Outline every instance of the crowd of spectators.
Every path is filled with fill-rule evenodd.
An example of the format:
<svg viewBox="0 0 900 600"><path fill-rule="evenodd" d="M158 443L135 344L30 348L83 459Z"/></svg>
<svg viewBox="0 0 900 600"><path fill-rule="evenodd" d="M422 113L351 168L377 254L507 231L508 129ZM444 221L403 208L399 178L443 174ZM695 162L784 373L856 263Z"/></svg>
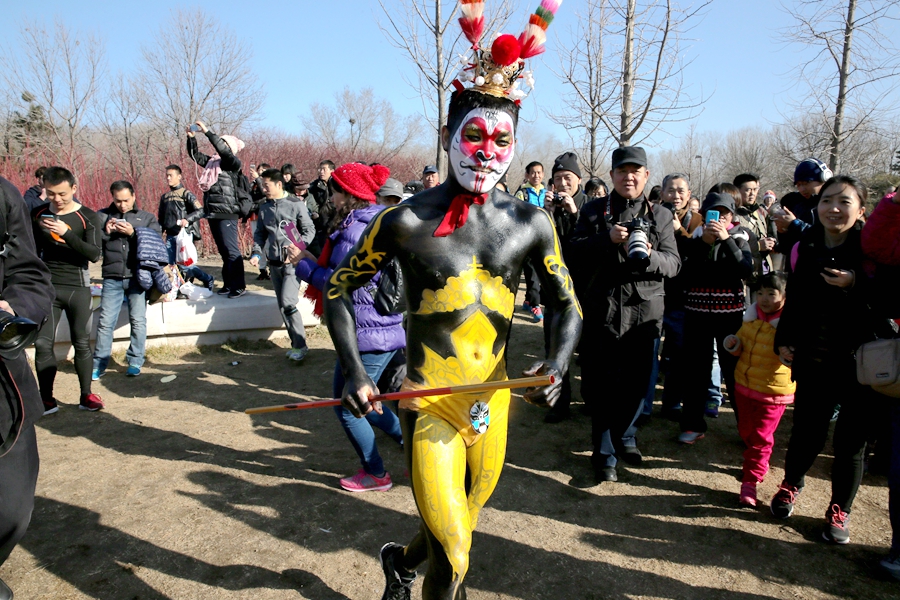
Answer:
<svg viewBox="0 0 900 600"><path fill-rule="evenodd" d="M851 507L862 477L875 413L891 419L893 434L884 427L878 447L890 455L891 518L896 538L883 567L900 579L900 407L857 381L854 353L866 341L895 334L892 319L899 317L900 209L896 195L889 192L867 216L868 188L852 176L835 175L817 158L801 161L794 172L796 190L779 199L774 191L762 191L760 175L745 172L697 197L686 173L668 173L651 189L647 155L641 147L622 147L612 152L610 182L583 175L578 155L567 151L556 158L548 174L540 161L527 164L524 181L508 194L549 212L585 316L577 357L581 370L580 396L592 423L592 465L598 482L616 482L621 462L640 466L639 429L652 416L658 382L663 381L659 416L678 422L677 441L688 446L701 441L726 398L732 407L737 432L746 446L737 503L757 506L757 487L768 473L777 428L786 408L793 403L793 423L784 463L784 479L770 505L774 517L789 518L804 486L804 477L826 443L830 423L835 421L832 496L825 505L824 539L839 544L848 543ZM78 203L76 178L63 167L43 167L36 172L37 183L24 192L38 254L48 268L55 295L50 317L37 338L35 364L45 415L59 410L52 388L57 366L52 352L56 326L65 312L72 334L82 410L99 410L105 406L90 384L105 374L112 348L112 334L122 303L127 303L131 332L126 375L139 376L144 359L148 290L157 275L146 272L156 243L164 244L160 265L233 300L245 294L244 260L237 240L239 219L252 221L253 243L249 264L271 281L291 343L286 358L299 363L309 352L298 306L302 280L310 285L312 299L376 213L441 182L436 166L424 166L420 181L401 183L377 165L319 163L314 181L301 181L295 165L250 164L248 179L239 156L244 143L232 136L218 135L199 122L187 131L188 156L198 164L201 200L184 187L179 164L165 167L168 190L161 199L157 216L139 209L132 184L124 180L112 183L110 206L96 213ZM354 297L360 347L373 381L403 359L402 316L377 312L372 288ZM403 443L396 417L389 409L361 421L340 406L336 412L364 467L340 484L351 492L390 487L374 442L372 424ZM195 264L176 264L176 241L183 230L199 240L199 221L206 218L222 260L222 287ZM524 309L535 322L543 322L546 343L553 318L541 296L540 265L526 263ZM92 354L89 341L91 311L88 263L103 260L97 345ZM544 418L550 425L570 418L573 394L569 373L565 373L561 397ZM200 152L194 133L204 133L215 153ZM343 381L339 363L334 370L334 395L340 397Z"/></svg>

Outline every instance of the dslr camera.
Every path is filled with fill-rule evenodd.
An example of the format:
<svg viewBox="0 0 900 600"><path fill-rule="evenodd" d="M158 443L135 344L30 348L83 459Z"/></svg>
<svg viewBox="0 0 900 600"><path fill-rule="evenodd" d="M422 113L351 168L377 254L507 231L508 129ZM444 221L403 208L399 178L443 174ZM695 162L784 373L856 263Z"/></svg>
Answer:
<svg viewBox="0 0 900 600"><path fill-rule="evenodd" d="M639 261L645 261L649 260L649 239L650 223L646 220L640 217L636 217L628 222L618 224L629 231L629 236L626 243L626 250L627 256L630 260Z"/></svg>

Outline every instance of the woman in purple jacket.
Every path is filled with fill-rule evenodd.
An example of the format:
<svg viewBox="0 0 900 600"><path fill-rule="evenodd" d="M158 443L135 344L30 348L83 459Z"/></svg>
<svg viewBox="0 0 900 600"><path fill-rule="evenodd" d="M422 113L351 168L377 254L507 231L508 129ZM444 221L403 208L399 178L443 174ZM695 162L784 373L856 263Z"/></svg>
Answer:
<svg viewBox="0 0 900 600"><path fill-rule="evenodd" d="M321 314L321 294L335 269L353 248L370 222L385 207L376 204L376 193L391 174L386 167L379 165L371 167L357 163L347 163L334 171L328 185L332 200L338 211L331 226L331 231L321 256L317 259L311 253L294 248L288 252L291 260L297 263L296 273L298 278L309 283L317 314ZM335 411L362 463L357 475L340 479L341 488L351 492L386 491L393 486L376 446L372 425L379 427L402 446L403 442L399 421L395 413L389 409L373 410L363 418L357 418L343 406L337 406ZM352 297L359 348L366 371L373 381L378 381L385 368L397 352L405 348L405 335L400 314L382 315L375 309L373 296L381 276L380 272L365 286L356 290ZM342 397L345 382L341 366L337 362L334 375L333 397Z"/></svg>

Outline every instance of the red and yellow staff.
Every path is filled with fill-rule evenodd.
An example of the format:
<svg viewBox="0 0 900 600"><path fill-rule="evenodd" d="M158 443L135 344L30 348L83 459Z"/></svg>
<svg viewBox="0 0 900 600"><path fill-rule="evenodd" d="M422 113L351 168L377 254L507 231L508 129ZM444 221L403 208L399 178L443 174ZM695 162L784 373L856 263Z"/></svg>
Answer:
<svg viewBox="0 0 900 600"><path fill-rule="evenodd" d="M412 398L428 396L440 396L464 393L496 391L502 389L537 387L552 385L556 380L553 375L513 379L509 380L420 390L410 390L376 395L370 398L370 402L399 400L407 398ZM261 414L341 405L341 398L328 400L305 402L283 405L278 405L246 409L245 414Z"/></svg>

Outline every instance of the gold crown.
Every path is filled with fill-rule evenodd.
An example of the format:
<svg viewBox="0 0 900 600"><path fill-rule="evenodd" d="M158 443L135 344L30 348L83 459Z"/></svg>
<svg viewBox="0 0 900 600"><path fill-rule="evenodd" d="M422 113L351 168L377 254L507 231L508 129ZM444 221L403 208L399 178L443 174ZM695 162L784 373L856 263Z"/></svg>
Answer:
<svg viewBox="0 0 900 600"><path fill-rule="evenodd" d="M474 87L479 92L497 97L506 97L518 79L524 67L524 62L520 60L510 65L504 66L498 65L493 61L490 51L480 51L476 61L476 75L473 79ZM479 84L478 76L482 78L483 83Z"/></svg>
<svg viewBox="0 0 900 600"><path fill-rule="evenodd" d="M523 60L518 60L510 65L504 66L495 63L489 50L476 49L474 58L463 58L463 67L457 76L457 81L461 84L470 84L472 89L478 92L496 97L507 97L514 101L520 100L527 95L524 91L519 89L519 80L523 78L529 83L528 88L534 87L530 72L524 72L525 64Z"/></svg>

